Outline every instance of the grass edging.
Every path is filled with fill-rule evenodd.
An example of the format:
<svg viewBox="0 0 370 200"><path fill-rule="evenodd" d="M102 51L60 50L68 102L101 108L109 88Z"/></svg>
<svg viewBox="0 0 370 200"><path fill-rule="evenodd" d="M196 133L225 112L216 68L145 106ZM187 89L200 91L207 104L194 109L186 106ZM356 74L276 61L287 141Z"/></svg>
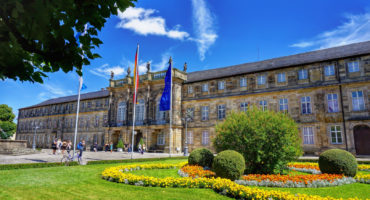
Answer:
<svg viewBox="0 0 370 200"><path fill-rule="evenodd" d="M299 158L295 161L298 162L318 162L318 158L310 159L305 158L301 159ZM360 164L370 164L370 161L358 161L357 159L357 163Z"/></svg>
<svg viewBox="0 0 370 200"><path fill-rule="evenodd" d="M127 163L154 161L184 159L188 157L182 156L181 157L177 157L153 158L142 158L134 159L114 160L107 160L89 161L88 160L87 165L106 164L123 163ZM62 166L61 162L52 162L48 163L32 163L12 164L1 164L0 166L0 170L4 170L23 169L36 168L57 167ZM71 162L70 161L69 166L76 166L79 164L76 162Z"/></svg>

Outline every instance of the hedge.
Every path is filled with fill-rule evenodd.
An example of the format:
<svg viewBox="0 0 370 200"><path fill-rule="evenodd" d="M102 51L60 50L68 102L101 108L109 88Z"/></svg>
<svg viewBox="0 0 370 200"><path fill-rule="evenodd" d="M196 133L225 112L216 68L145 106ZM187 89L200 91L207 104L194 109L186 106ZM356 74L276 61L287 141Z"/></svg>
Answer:
<svg viewBox="0 0 370 200"><path fill-rule="evenodd" d="M188 157L180 156L182 157L160 158L142 158L138 159L112 160L87 161L87 165L104 164L125 163L145 162L152 161L176 160L179 159L185 159ZM54 163L56 162L52 162L50 163L32 163L12 164L4 164L0 165L0 170L7 170L20 169L39 168L54 167L58 167L63 166L60 162ZM79 164L76 162L71 162L70 161L69 166L76 166Z"/></svg>
<svg viewBox="0 0 370 200"><path fill-rule="evenodd" d="M319 159L318 158L312 159L302 158L304 159L297 159L296 162L318 162ZM370 164L370 160L363 160L361 161L357 160L357 163L360 164Z"/></svg>

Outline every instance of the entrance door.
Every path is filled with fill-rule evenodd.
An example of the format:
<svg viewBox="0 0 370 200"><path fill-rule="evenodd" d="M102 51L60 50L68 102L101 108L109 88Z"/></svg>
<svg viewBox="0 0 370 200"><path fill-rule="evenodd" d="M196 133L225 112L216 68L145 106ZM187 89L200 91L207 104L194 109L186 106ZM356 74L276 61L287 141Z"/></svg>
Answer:
<svg viewBox="0 0 370 200"><path fill-rule="evenodd" d="M364 125L359 125L354 127L354 135L356 154L359 155L370 155L370 129L368 126Z"/></svg>
<svg viewBox="0 0 370 200"><path fill-rule="evenodd" d="M135 143L134 150L137 151L138 150L138 146L140 141L143 137L143 135L141 131L136 131L135 139Z"/></svg>
<svg viewBox="0 0 370 200"><path fill-rule="evenodd" d="M112 141L115 147L117 144L119 139L120 133L120 131L115 131L112 135Z"/></svg>

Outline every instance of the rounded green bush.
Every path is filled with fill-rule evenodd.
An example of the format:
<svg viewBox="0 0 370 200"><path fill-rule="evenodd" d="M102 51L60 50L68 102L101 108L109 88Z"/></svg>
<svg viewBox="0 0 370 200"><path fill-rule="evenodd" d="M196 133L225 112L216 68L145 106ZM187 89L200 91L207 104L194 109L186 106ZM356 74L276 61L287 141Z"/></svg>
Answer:
<svg viewBox="0 0 370 200"><path fill-rule="evenodd" d="M213 153L208 149L204 148L199 148L194 150L190 153L190 154L188 158L188 163L191 165L197 165L205 167L211 167L214 157Z"/></svg>
<svg viewBox="0 0 370 200"><path fill-rule="evenodd" d="M322 173L335 174L344 174L345 176L349 176L353 177L356 175L357 171L357 162L354 156L350 153L344 150L338 149L331 149L321 153L321 154L319 158L319 166L320 170Z"/></svg>
<svg viewBox="0 0 370 200"><path fill-rule="evenodd" d="M233 150L227 150L220 152L215 158L213 162L213 170L216 174L219 177L223 178L227 178L233 180L239 179L240 177L243 173L245 169L245 160L243 156L239 153Z"/></svg>

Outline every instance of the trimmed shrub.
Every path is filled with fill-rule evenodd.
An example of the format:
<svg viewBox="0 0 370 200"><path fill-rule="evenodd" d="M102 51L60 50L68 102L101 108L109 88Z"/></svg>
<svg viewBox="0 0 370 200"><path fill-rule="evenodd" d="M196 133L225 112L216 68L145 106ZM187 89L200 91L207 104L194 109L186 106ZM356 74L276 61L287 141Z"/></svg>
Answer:
<svg viewBox="0 0 370 200"><path fill-rule="evenodd" d="M211 167L214 157L213 153L208 149L204 148L199 148L194 150L189 154L188 161L189 165L197 165L205 167Z"/></svg>
<svg viewBox="0 0 370 200"><path fill-rule="evenodd" d="M124 148L124 144L123 144L122 140L119 140L116 146L118 148Z"/></svg>
<svg viewBox="0 0 370 200"><path fill-rule="evenodd" d="M251 107L245 112L231 112L223 122L216 125L216 136L213 142L217 152L220 152L224 150L234 150L240 153L244 156L246 163L246 174L271 174L282 173L288 163L296 160L302 153L301 140L296 122L288 115L284 113L269 110L263 111L255 107Z"/></svg>
<svg viewBox="0 0 370 200"><path fill-rule="evenodd" d="M322 173L335 174L344 174L345 176L349 176L353 177L356 175L357 171L357 162L354 156L350 153L344 150L338 149L331 149L321 153L321 154L319 158L319 166L320 170Z"/></svg>
<svg viewBox="0 0 370 200"><path fill-rule="evenodd" d="M240 178L243 173L245 169L245 160L243 156L239 153L233 150L228 150L220 152L214 159L213 164L213 170L216 174L218 177L225 178L232 180L235 180Z"/></svg>

